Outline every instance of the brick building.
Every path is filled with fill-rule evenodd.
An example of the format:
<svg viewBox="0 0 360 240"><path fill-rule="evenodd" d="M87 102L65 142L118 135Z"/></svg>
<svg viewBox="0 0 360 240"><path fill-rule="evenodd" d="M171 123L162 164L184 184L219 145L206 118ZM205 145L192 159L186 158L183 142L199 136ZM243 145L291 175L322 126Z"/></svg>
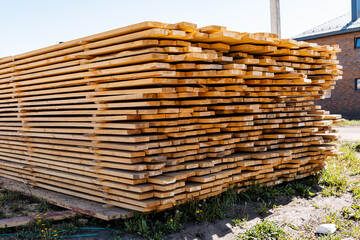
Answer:
<svg viewBox="0 0 360 240"><path fill-rule="evenodd" d="M318 43L319 44L331 44L329 45L339 44L342 52L337 55L344 72L343 79L337 81L335 89L331 91L331 96L328 98L318 102L324 107L322 108L330 111L332 113L342 114L343 117L347 119L360 119L360 18L360 0L352 0L352 13L345 14L309 30L293 38L296 40L301 40Z"/></svg>

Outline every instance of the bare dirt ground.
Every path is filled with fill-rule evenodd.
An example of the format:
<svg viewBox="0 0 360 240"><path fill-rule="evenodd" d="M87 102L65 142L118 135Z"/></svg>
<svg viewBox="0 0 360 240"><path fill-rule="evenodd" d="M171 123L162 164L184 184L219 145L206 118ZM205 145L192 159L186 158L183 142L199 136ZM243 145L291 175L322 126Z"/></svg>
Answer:
<svg viewBox="0 0 360 240"><path fill-rule="evenodd" d="M289 238L296 238L302 236L310 237L314 235L316 228L323 219L327 213L341 210L341 208L346 206L350 207L352 203L352 196L349 194L345 194L341 197L324 197L319 194L315 197L310 199L300 198L291 199L287 198L280 199L276 204L278 207L268 211L270 212L264 216L260 216L256 210L261 203L254 203L247 205L239 205L234 208L233 217L227 219L215 221L214 223L207 222L199 224L188 224L183 231L165 236L165 239L178 240L180 239L187 240L193 239L202 240L212 239L231 240L235 240L239 233L243 232L250 227L263 220L276 221L279 225L283 225L285 230L290 234ZM233 222L234 217L235 219L248 218L244 226L235 226Z"/></svg>
<svg viewBox="0 0 360 240"><path fill-rule="evenodd" d="M345 194L341 197L323 197L320 193L310 199L297 197L293 198L287 197L282 198L275 202L276 207L270 210L264 216L259 214L258 209L260 208L261 202L246 203L237 205L230 210L232 217L214 222L192 223L186 223L182 231L166 235L164 235L164 240L236 240L238 235L257 223L265 220L274 221L284 228L288 234L287 239L304 237L310 239L315 236L314 232L323 219L325 219L325 215L330 213L339 211L344 207L349 207L353 204L353 200L351 194ZM128 234L122 234L122 240L143 240L144 238ZM235 219L247 219L244 225L236 226L233 221Z"/></svg>

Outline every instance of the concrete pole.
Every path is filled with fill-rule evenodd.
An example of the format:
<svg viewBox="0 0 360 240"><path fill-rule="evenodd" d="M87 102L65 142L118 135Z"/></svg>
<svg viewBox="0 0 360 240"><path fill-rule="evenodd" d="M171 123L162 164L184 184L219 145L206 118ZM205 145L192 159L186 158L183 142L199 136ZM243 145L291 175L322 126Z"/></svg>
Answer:
<svg viewBox="0 0 360 240"><path fill-rule="evenodd" d="M281 29L280 12L280 0L270 0L270 4L271 30L272 33L275 33L279 35L279 39L281 36Z"/></svg>

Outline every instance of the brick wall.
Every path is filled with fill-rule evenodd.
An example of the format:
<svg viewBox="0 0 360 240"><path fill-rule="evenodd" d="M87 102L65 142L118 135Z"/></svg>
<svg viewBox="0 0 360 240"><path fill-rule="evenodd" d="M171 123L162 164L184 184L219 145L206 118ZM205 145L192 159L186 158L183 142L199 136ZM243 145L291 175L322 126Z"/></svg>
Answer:
<svg viewBox="0 0 360 240"><path fill-rule="evenodd" d="M354 38L360 37L360 32L353 33L349 33L321 38L308 40L310 42L315 42L322 45L326 44L328 45L339 44L342 51L338 54L338 58L344 69L343 80L338 80L334 90L332 90L332 95L330 100L326 99L319 101L323 109L328 110L333 114L342 114L343 117L347 119L360 119L360 92L355 91L355 78L360 78L360 48L354 50Z"/></svg>

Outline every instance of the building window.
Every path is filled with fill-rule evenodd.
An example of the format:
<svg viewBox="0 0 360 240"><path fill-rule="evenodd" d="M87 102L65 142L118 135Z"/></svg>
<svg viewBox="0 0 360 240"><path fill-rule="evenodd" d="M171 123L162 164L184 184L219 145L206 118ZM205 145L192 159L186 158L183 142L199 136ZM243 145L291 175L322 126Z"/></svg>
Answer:
<svg viewBox="0 0 360 240"><path fill-rule="evenodd" d="M360 36L359 38L355 38L355 48L360 48Z"/></svg>
<svg viewBox="0 0 360 240"><path fill-rule="evenodd" d="M360 78L356 79L355 80L355 91L360 91Z"/></svg>

